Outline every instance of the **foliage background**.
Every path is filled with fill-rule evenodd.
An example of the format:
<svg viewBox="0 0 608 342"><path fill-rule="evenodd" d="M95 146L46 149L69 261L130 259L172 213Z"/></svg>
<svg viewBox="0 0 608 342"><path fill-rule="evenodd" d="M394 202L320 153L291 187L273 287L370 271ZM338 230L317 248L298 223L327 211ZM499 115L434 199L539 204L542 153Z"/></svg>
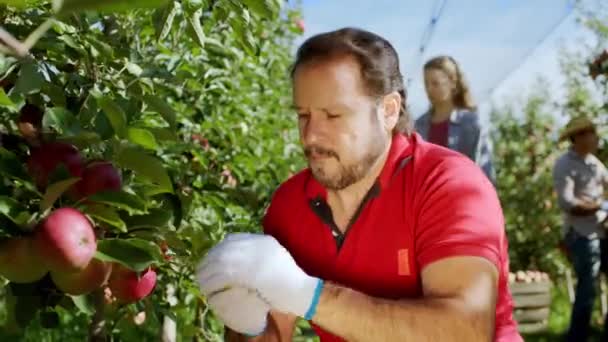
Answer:
<svg viewBox="0 0 608 342"><path fill-rule="evenodd" d="M127 187L144 199L159 203L143 224L124 218L128 229L117 237L135 237L168 242L172 259L159 265L159 281L153 296L141 302L107 314L111 324L111 338L119 340L158 340L165 315L177 321L178 340L221 340L222 327L207 310L193 279L194 267L207 248L231 231L257 231L268 199L279 183L302 166L293 117L289 110L290 101L288 71L291 62L292 42L301 32L295 21L300 15L297 5L286 5L280 1L187 0L167 2L157 9L130 9L118 11L111 7L95 12L76 11L62 16L32 48L31 58L19 59L3 56L0 60L0 71L5 92L0 92L1 115L0 120L6 143L12 135L18 135L16 121L24 104L31 103L45 111L43 123L49 134L77 144L88 158L106 158L121 166ZM86 338L91 316L65 303L50 308L59 313L60 323L53 329L43 329L48 324L36 316L27 330L17 328L9 308L11 298L3 287L0 298L0 326L3 332L2 340L21 337L25 340L82 340ZM33 0L28 6L17 8L0 5L0 16L3 27L22 41L52 15L51 3ZM143 180L163 179L162 172L141 155L123 161L120 152L125 146L155 157L170 177L172 191L162 193ZM145 310L147 318L142 325L133 325L133 315ZM38 200L30 193L23 193L24 200ZM12 195L21 190L9 186L6 191ZM142 1L130 3L135 6L148 4Z"/></svg>

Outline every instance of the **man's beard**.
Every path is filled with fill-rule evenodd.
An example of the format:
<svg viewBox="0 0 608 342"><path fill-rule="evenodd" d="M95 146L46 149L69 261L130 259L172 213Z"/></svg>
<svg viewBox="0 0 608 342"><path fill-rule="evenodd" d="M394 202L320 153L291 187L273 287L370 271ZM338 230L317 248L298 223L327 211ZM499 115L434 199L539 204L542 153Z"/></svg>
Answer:
<svg viewBox="0 0 608 342"><path fill-rule="evenodd" d="M369 173L371 168L378 158L379 154L368 153L359 161L350 165L345 165L339 164L339 169L337 175L327 175L322 168L318 168L312 167L311 170L316 180L327 189L334 190L342 190L359 181L365 177Z"/></svg>
<svg viewBox="0 0 608 342"><path fill-rule="evenodd" d="M326 188L332 190L341 190L348 187L364 178L369 172L383 152L385 147L386 138L380 130L377 130L373 137L371 138L367 153L363 157L356 161L347 165L341 164L339 155L334 151L318 147L311 147L304 149L307 157L313 152L335 159L338 164L338 171L335 175L330 175L324 172L323 168L319 167L314 167L309 163L314 178L322 185Z"/></svg>

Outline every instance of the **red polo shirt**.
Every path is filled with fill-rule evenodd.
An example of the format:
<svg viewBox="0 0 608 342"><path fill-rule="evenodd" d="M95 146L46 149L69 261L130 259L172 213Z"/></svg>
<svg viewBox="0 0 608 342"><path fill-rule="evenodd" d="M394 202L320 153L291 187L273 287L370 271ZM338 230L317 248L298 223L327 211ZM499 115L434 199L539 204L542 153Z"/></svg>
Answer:
<svg viewBox="0 0 608 342"><path fill-rule="evenodd" d="M367 195L344 235L339 232L333 221L331 210L326 202L327 191L312 177L310 170L306 169L283 183L275 193L263 222L265 233L272 235L290 252L299 266L310 275L341 284L370 295L390 299L417 298L422 296L420 273L425 266L440 259L452 256L476 256L485 258L494 264L500 272L495 325L495 341L521 341L512 314L512 300L508 287L508 255L502 210L493 186L475 164L465 157L448 149L424 141L416 133L409 138L399 134L394 137L387 160L376 183ZM315 330L323 342L343 340L314 325Z"/></svg>

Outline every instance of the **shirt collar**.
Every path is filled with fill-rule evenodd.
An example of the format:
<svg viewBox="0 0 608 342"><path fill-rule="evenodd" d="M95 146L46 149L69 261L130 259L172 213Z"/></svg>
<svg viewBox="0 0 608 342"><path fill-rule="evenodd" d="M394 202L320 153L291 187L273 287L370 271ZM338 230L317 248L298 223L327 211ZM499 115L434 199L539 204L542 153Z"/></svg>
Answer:
<svg viewBox="0 0 608 342"><path fill-rule="evenodd" d="M387 158L378 178L376 182L380 187L380 191L388 187L395 173L403 160L408 156L412 154L413 146L420 137L419 137L418 133L412 133L410 137L408 137L402 134L395 134L393 136ZM309 169L308 171L309 175L305 190L306 194L309 199L321 198L326 199L327 197L327 190L318 182L314 178Z"/></svg>
<svg viewBox="0 0 608 342"><path fill-rule="evenodd" d="M591 154L587 154L586 156L582 156L576 152L574 150L571 146L568 151L569 156L572 158L580 160L586 163L590 161L591 157Z"/></svg>

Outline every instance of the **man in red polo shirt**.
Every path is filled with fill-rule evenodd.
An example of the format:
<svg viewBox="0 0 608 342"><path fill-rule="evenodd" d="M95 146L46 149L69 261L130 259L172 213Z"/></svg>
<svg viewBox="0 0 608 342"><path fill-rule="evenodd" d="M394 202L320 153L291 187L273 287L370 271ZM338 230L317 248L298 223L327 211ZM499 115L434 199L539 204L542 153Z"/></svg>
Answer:
<svg viewBox="0 0 608 342"><path fill-rule="evenodd" d="M292 73L294 105L297 112L301 141L310 167L283 183L274 195L263 222L265 234L232 234L210 251L198 269L199 283L211 306L231 329L243 334L229 334L228 340L273 341L290 341L297 316L309 320L322 341L521 341L512 314L512 300L508 288L508 255L502 210L493 186L475 164L460 154L426 142L410 129L410 119L405 106L406 97L397 54L388 41L372 33L357 29L347 28L312 37L300 47Z"/></svg>

